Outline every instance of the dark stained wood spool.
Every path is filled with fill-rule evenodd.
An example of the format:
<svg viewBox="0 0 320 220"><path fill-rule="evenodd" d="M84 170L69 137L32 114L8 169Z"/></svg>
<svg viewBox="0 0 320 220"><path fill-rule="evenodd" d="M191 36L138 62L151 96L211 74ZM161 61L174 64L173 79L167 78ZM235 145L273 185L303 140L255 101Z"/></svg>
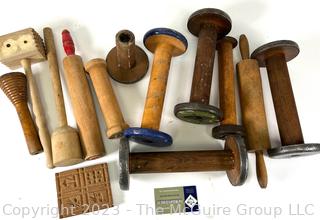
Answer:
<svg viewBox="0 0 320 220"><path fill-rule="evenodd" d="M287 63L298 55L300 50L298 44L293 41L287 40L281 40L268 43L258 48L252 53L251 57L258 60L260 67L267 67L268 77L275 110L282 145L286 146L291 145L303 144L304 141L299 119L288 70Z"/></svg>
<svg viewBox="0 0 320 220"><path fill-rule="evenodd" d="M266 60L269 82L273 99L278 126L282 145L304 144L303 134L301 128L298 114L293 92L291 84L288 70L285 58L284 56L279 55L277 56L273 56Z"/></svg>
<svg viewBox="0 0 320 220"><path fill-rule="evenodd" d="M129 161L130 173L155 173L178 172L183 172L206 171L221 171L232 170L234 166L234 156L231 150L218 150L216 151L192 151L170 152L163 152L141 153L130 153Z"/></svg>
<svg viewBox="0 0 320 220"><path fill-rule="evenodd" d="M37 130L27 105L27 82L26 77L23 73L17 72L13 72L11 73L5 74L0 77L0 86L6 95L15 107L19 117L21 125L23 129L24 134L28 148L30 154L33 155L37 154L43 151L38 135Z"/></svg>
<svg viewBox="0 0 320 220"><path fill-rule="evenodd" d="M213 26L205 26L200 30L197 48L196 60L195 64L190 98L190 102L195 102L205 104L209 104L210 95L213 70L215 54L217 38L217 33Z"/></svg>
<svg viewBox="0 0 320 220"><path fill-rule="evenodd" d="M236 107L235 92L235 86L233 58L233 49L237 44L237 40L231 37L225 37L218 42L217 49L218 53L219 73L219 94L220 108L223 113L223 119L221 122L222 125L236 125L237 123Z"/></svg>

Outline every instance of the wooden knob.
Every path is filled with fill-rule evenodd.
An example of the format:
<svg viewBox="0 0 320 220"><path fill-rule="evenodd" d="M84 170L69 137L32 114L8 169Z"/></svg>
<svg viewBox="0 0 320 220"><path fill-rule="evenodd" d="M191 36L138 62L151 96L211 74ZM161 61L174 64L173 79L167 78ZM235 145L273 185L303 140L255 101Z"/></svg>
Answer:
<svg viewBox="0 0 320 220"><path fill-rule="evenodd" d="M0 86L6 95L15 107L19 117L26 141L30 154L33 155L37 154L43 151L37 132L36 128L34 123L27 105L27 82L26 78L24 74L19 72L13 72L0 76Z"/></svg>

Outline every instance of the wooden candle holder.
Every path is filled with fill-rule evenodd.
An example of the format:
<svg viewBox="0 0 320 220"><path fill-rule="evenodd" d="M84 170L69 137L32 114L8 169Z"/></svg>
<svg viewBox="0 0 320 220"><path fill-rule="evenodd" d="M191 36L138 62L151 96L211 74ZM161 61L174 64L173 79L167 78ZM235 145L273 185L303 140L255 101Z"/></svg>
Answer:
<svg viewBox="0 0 320 220"><path fill-rule="evenodd" d="M217 40L222 38L230 32L231 28L231 19L226 13L218 9L206 8L195 12L191 15L188 21L188 28L191 33L199 38L198 40L197 51L195 62L192 86L190 98L190 102L186 103L181 103L175 106L174 113L178 118L187 122L199 124L212 124L220 121L222 117L222 113L219 108L209 105L210 93L212 81L212 76L214 64L214 60Z"/></svg>
<svg viewBox="0 0 320 220"><path fill-rule="evenodd" d="M165 95L171 59L172 57L181 55L187 50L187 39L180 33L171 29L165 28L156 28L147 32L144 37L144 44L148 50L154 53L154 57L147 95L141 126L141 128L130 128L125 131L124 135L132 140L146 145L157 146L168 146L172 144L172 140L171 136L159 130Z"/></svg>
<svg viewBox="0 0 320 220"><path fill-rule="evenodd" d="M2 75L0 78L0 86L3 91L15 107L19 117L20 121L24 134L28 148L30 154L33 155L37 154L43 151L37 132L37 130L35 126L29 110L27 104L27 81L26 77L23 73L17 72L13 72Z"/></svg>
<svg viewBox="0 0 320 220"><path fill-rule="evenodd" d="M108 54L106 59L107 63L107 67L108 73L111 78L121 83L129 84L134 83L142 79L146 74L148 69L149 63L148 58L144 50L135 44L135 36L131 31L127 30L120 30L116 35L116 46Z"/></svg>
<svg viewBox="0 0 320 220"><path fill-rule="evenodd" d="M298 44L289 40L282 40L276 41L264 45L256 49L251 56L253 59L257 59L260 67L266 67L267 69L270 86L280 135L282 146L268 150L269 156L275 158L284 158L315 154L320 152L320 144L305 144L300 123L290 79L287 63L298 55L300 50Z"/></svg>

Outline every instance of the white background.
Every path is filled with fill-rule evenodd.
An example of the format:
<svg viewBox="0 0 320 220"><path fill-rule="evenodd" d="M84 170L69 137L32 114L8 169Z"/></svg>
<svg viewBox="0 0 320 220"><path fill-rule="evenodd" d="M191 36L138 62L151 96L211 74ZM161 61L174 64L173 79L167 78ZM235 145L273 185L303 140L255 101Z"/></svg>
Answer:
<svg viewBox="0 0 320 220"><path fill-rule="evenodd" d="M174 118L173 109L177 103L189 101L197 39L188 32L186 22L191 13L205 7L219 8L228 13L232 19L233 27L229 35L238 38L240 34L245 33L249 39L251 51L261 45L274 40L291 39L298 43L301 51L298 57L288 64L301 124L306 142L320 142L319 129L320 120L319 81L320 29L318 23L320 19L319 7L316 1L264 1L260 0L218 1L209 0L185 1L164 0L158 1L100 1L96 0L84 1L15 1L2 2L0 16L1 24L0 35L33 26L42 36L42 27L49 26L53 28L60 62L64 56L60 33L65 27L70 30L75 41L77 53L83 57L84 62L96 57L105 58L110 49L115 45L115 34L122 29L128 29L134 32L136 39L136 44L144 48L142 41L144 33L153 27L169 27L177 30L185 35L189 43L189 48L184 55L173 59L168 84L161 125L161 130L173 135L174 145L169 150L192 150L221 149L223 144L211 137L211 126L189 124ZM55 217L57 203L54 173L62 171L108 161L115 206L119 204L119 216L115 208L96 216L92 214L79 216L73 219L119 219L127 216L133 219L233 219L270 219L269 208L280 207L283 213L277 219L297 219L302 217L289 215L289 205L300 205L300 212L304 213L304 208L308 203L312 215L304 217L308 219L319 219L320 213L319 186L319 156L286 160L266 160L269 177L268 189L261 190L256 180L254 155L249 155L250 163L250 170L247 182L241 187L232 187L224 172L190 173L146 175L132 175L131 180L130 192L121 192L118 185L118 140L110 141L104 136L104 143L109 155L96 161L85 162L76 166L49 170L45 166L44 155L29 156L22 131L14 108L1 91L0 96L0 137L1 154L0 165L1 169L0 206L1 219L18 219L22 217L18 211L27 206L31 213L24 218L31 219L35 216L30 210L43 207L43 213L38 212L36 219L51 219ZM146 204L154 208L153 188L162 187L182 186L184 185L197 185L200 207L207 212L197 216L156 216L151 213L140 213L137 204ZM131 126L140 126L146 92L151 70L140 82L130 85L125 85L112 81L117 96L125 118ZM46 62L32 66L34 71L43 103L51 133L57 125L56 116L48 67ZM279 145L279 138L272 101L265 70L261 69L271 142L273 146ZM266 208L266 214L256 213L237 213L237 207L241 204L254 207ZM213 76L211 104L218 106L217 61ZM76 126L64 81L63 85L69 124ZM217 207L230 207L231 216L217 213ZM105 125L99 108L97 108L102 131L104 135ZM235 64L240 59L238 47L234 51ZM0 68L1 75L9 71L3 64ZM147 52L151 64L153 54ZM155 150L143 147L137 150ZM52 209L54 214L46 213ZM291 214L296 214L296 207Z"/></svg>

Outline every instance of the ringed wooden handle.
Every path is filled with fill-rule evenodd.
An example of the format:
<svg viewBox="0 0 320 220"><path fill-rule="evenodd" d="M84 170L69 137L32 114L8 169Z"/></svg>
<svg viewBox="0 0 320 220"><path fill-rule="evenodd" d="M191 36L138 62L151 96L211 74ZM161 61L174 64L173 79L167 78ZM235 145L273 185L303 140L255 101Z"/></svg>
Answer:
<svg viewBox="0 0 320 220"><path fill-rule="evenodd" d="M27 80L25 74L18 72L12 72L2 75L0 78L0 86L3 91L11 102L15 107L21 123L28 148L30 154L33 155L37 154L43 151L38 135L36 127L34 123L27 104L28 95L27 92Z"/></svg>
<svg viewBox="0 0 320 220"><path fill-rule="evenodd" d="M115 138L120 137L125 129L129 127L126 122L125 122L115 95L110 81L107 72L106 65L106 61L102 59L93 59L88 62L85 66L86 71L89 73L91 79L97 95L102 112L107 126L107 136L110 138Z"/></svg>
<svg viewBox="0 0 320 220"><path fill-rule="evenodd" d="M156 130L159 130L164 101L168 77L172 55L172 46L165 44L161 44L163 45L159 45L154 54L154 58L152 68L148 89L141 126L143 128L148 128Z"/></svg>
<svg viewBox="0 0 320 220"><path fill-rule="evenodd" d="M51 74L52 86L53 86L56 109L58 117L58 123L59 127L67 126L67 117L66 115L64 102L62 89L58 63L53 33L51 28L47 27L43 29L44 37L44 41L46 46L47 56L49 67Z"/></svg>
<svg viewBox="0 0 320 220"><path fill-rule="evenodd" d="M22 61L21 59L21 64L24 68L28 83L28 86L32 104L32 108L35 118L35 122L38 128L39 136L44 151L47 159L47 167L49 168L53 168L52 155L50 136L46 123L45 115L43 109L40 98L37 86L35 81L33 77L31 66L31 61L28 59L23 59Z"/></svg>
<svg viewBox="0 0 320 220"><path fill-rule="evenodd" d="M83 151L86 160L96 159L97 158L105 155L105 150L100 130L92 96L86 76L84 69L82 60L80 56L74 55L70 55L63 59L64 72L68 90L71 100L72 107L77 124L80 132L80 136L82 141L83 147Z"/></svg>

